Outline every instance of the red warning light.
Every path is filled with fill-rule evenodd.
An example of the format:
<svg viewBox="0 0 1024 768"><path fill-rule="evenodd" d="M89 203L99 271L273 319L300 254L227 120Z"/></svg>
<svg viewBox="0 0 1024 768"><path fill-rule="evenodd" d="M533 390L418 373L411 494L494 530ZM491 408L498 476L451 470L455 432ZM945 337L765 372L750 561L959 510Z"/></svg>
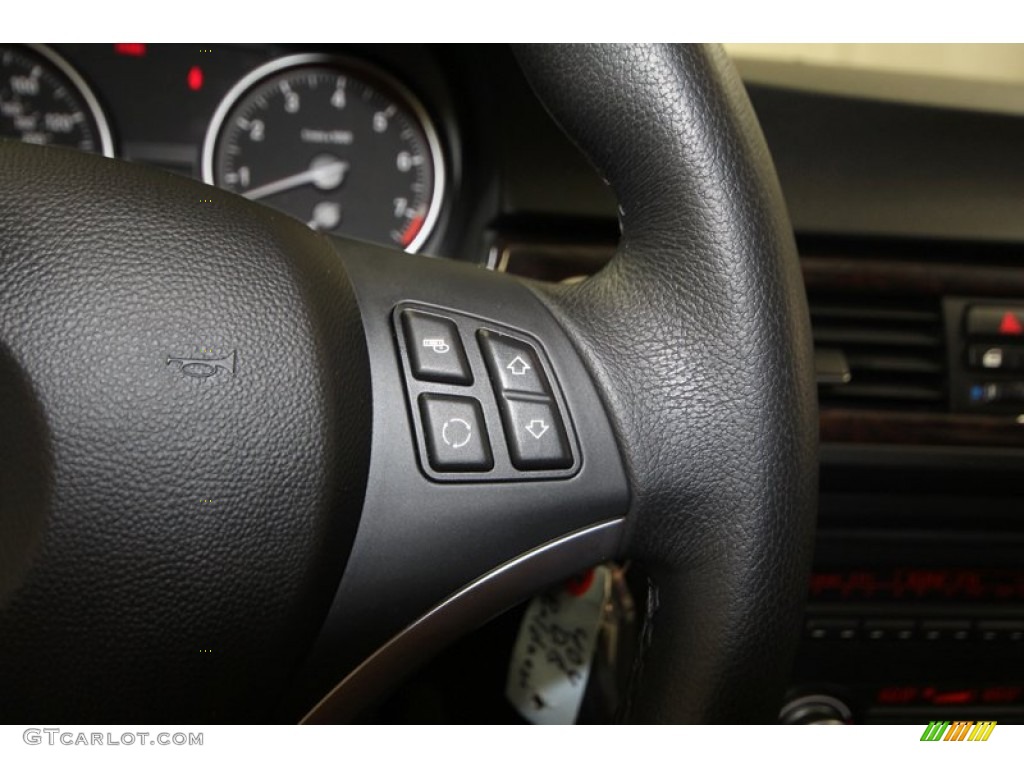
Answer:
<svg viewBox="0 0 1024 768"><path fill-rule="evenodd" d="M1009 311L1004 314L999 326L999 333L1002 335L1024 335L1024 326L1014 313Z"/></svg>
<svg viewBox="0 0 1024 768"><path fill-rule="evenodd" d="M140 43L115 43L113 47L116 54L133 57L142 57L146 55L146 44Z"/></svg>
<svg viewBox="0 0 1024 768"><path fill-rule="evenodd" d="M198 66L193 66L188 70L187 77L187 84L190 90L194 91L198 91L202 88L204 81L204 75L201 68Z"/></svg>

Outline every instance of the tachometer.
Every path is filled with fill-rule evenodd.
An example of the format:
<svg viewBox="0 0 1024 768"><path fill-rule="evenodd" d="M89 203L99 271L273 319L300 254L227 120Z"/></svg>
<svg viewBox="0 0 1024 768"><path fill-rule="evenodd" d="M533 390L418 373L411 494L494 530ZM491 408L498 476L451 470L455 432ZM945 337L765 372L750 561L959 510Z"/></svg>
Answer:
<svg viewBox="0 0 1024 768"><path fill-rule="evenodd" d="M60 145L103 154L112 157L114 153L112 137L108 122L95 96L81 76L61 57L49 48L39 45L13 45L1 44L0 49L0 136L18 139L25 142L44 145Z"/></svg>
<svg viewBox="0 0 1024 768"><path fill-rule="evenodd" d="M395 245L411 252L420 249L436 223L444 191L444 169L438 136L423 107L405 88L383 73L359 63L321 55L295 55L276 60L252 72L230 91L215 113L203 150L203 180L281 209L318 230Z"/></svg>

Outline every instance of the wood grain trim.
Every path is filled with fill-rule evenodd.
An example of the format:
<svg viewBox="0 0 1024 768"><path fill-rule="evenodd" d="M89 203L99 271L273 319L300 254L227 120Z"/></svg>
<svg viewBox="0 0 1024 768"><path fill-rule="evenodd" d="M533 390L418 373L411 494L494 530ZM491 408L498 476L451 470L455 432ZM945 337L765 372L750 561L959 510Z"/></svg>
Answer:
<svg viewBox="0 0 1024 768"><path fill-rule="evenodd" d="M872 297L883 297L887 294L905 296L964 296L1024 298L1024 269L1019 268L945 263L820 256L801 257L804 279L809 292L860 293Z"/></svg>
<svg viewBox="0 0 1024 768"><path fill-rule="evenodd" d="M1018 447L1024 449L1024 419L1011 415L974 415L855 410L851 409L823 408L820 414L820 435L822 442L861 443L901 445Z"/></svg>

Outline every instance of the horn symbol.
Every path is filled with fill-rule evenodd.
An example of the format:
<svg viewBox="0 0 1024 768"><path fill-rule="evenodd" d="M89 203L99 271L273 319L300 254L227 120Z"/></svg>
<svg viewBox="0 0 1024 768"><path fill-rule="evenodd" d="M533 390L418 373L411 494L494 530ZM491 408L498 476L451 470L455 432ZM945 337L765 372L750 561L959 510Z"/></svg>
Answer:
<svg viewBox="0 0 1024 768"><path fill-rule="evenodd" d="M237 362L237 351L232 351L229 355L214 359L202 358L168 357L166 364L178 363L182 374L194 378L206 379L211 377L223 370L228 372L233 376L236 370Z"/></svg>

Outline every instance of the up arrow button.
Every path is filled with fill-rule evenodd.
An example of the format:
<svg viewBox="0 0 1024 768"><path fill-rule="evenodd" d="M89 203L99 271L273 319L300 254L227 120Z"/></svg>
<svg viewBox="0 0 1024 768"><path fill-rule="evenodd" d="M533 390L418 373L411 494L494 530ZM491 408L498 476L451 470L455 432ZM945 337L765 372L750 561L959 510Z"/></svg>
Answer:
<svg viewBox="0 0 1024 768"><path fill-rule="evenodd" d="M528 343L512 337L489 330L479 330L478 337L482 353L496 388L500 393L509 392L518 392L551 396L536 353Z"/></svg>
<svg viewBox="0 0 1024 768"><path fill-rule="evenodd" d="M522 359L522 357L517 355L506 367L509 370L516 376L521 376L525 375L527 371L531 370L532 367Z"/></svg>

